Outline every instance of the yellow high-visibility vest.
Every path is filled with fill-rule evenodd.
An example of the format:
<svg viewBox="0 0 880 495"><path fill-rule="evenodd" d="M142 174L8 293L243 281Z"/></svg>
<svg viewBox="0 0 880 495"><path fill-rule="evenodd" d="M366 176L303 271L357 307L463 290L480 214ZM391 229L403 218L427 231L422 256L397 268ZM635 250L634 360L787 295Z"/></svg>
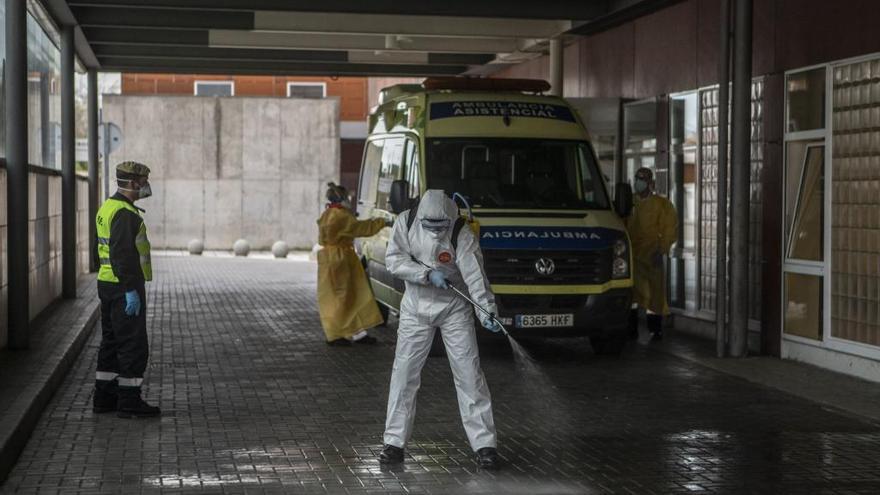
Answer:
<svg viewBox="0 0 880 495"><path fill-rule="evenodd" d="M139 210L126 201L110 198L101 207L96 216L96 223L98 250L100 265L97 280L106 282L119 283L119 279L115 275L110 257L110 235L112 222L119 210L126 209L141 217ZM152 281L152 275L150 247L145 224L142 222L135 241L137 250L140 256L140 263L145 281Z"/></svg>

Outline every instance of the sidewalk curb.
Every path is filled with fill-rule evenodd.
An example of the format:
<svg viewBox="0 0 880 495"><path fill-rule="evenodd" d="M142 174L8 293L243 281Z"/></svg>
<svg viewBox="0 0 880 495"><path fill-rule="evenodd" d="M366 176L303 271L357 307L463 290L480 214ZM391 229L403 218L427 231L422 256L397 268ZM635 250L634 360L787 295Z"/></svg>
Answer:
<svg viewBox="0 0 880 495"><path fill-rule="evenodd" d="M10 416L0 421L0 484L5 481L27 443L44 410L82 350L91 335L100 313L98 301L96 299L69 324L70 331L75 333L73 337L60 344L66 346L57 362L51 364L52 368L43 381L36 387L29 387L14 399L16 410ZM67 309L67 304L76 304L75 300L58 302L42 320L43 324Z"/></svg>
<svg viewBox="0 0 880 495"><path fill-rule="evenodd" d="M765 356L752 356L740 359L726 358L697 354L691 349L679 349L664 343L657 345L640 344L651 349L749 382L776 390L834 409L840 413L873 423L880 426L880 387L875 383L800 362ZM875 392L871 394L864 394L865 386L875 388ZM856 388L863 393L855 393ZM852 388L853 394L846 390ZM763 372L757 372L763 366ZM796 370L801 373L791 373Z"/></svg>

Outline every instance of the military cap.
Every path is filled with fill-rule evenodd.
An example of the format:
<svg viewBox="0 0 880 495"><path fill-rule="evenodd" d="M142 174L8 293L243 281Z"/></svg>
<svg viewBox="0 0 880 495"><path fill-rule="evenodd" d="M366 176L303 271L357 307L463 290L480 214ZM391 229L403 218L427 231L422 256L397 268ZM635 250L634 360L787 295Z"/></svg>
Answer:
<svg viewBox="0 0 880 495"><path fill-rule="evenodd" d="M116 176L118 180L133 180L142 177L147 177L150 173L150 169L146 165L133 161L125 161L120 163L116 167Z"/></svg>

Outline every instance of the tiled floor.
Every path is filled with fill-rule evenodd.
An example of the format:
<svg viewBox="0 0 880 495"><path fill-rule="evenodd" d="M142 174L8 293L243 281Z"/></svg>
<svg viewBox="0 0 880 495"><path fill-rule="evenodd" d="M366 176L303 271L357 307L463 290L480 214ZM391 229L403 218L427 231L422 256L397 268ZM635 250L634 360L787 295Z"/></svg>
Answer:
<svg viewBox="0 0 880 495"><path fill-rule="evenodd" d="M402 468L382 470L374 457L381 447L388 379L394 350L394 328L382 330L378 347L332 348L324 345L315 305L314 264L279 260L161 257L156 259L156 282L150 285L151 360L145 396L163 407L164 415L156 420L123 420L111 415L94 416L90 407L97 339L93 338L46 411L18 464L0 490L4 493L386 493L519 493L523 494L719 492L738 493L880 493L880 425L735 378L642 346L634 346L620 359L593 357L587 342L557 340L529 346L539 363L533 370L519 366L504 348L484 348L483 365L492 392L504 469L494 474L476 470L460 423L450 370L444 358L430 358L424 372L414 439Z"/></svg>

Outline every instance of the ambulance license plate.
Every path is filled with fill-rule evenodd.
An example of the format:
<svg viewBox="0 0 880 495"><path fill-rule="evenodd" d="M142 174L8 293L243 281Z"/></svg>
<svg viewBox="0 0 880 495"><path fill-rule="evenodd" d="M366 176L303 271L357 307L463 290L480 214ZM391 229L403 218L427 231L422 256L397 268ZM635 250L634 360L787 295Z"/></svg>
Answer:
<svg viewBox="0 0 880 495"><path fill-rule="evenodd" d="M518 328L530 328L553 327L574 327L574 314L548 314L546 315L516 315L515 320L515 326Z"/></svg>

